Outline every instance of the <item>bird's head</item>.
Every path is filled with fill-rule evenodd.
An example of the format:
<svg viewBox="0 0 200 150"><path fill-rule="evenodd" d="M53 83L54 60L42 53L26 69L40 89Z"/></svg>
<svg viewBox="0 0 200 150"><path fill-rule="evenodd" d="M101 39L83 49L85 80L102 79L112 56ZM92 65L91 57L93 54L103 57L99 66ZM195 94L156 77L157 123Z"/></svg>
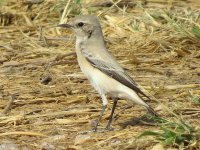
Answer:
<svg viewBox="0 0 200 150"><path fill-rule="evenodd" d="M65 24L59 24L58 27L69 28L73 29L75 32L77 38L81 38L79 37L85 38L85 37L89 38L93 36L99 36L99 34L102 34L101 27L97 17L93 15L81 15L83 16L78 16L72 19L72 20Z"/></svg>

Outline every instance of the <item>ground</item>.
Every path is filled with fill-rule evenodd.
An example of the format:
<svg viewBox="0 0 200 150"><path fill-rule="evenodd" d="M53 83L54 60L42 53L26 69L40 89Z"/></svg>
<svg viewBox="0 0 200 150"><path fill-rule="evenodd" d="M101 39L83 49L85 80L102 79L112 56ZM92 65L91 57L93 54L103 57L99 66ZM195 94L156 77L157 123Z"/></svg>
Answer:
<svg viewBox="0 0 200 150"><path fill-rule="evenodd" d="M18 1L11 0L7 1L0 1L0 68L0 107L1 111L0 122L0 150L12 148L17 149L41 149L45 150L56 149L60 150L65 149L170 149L200 149L199 134L198 130L200 113L200 39L200 2L193 0L184 1L178 0L164 1L130 1L122 0L114 4L110 1L66 1L30 0ZM184 129L184 135L191 135L192 140L187 143L186 139L179 145L175 140L167 144L156 136L148 136L138 137L145 131L162 131L163 124L141 123L133 125L133 119L145 115L146 111L138 105L131 104L124 100L119 101L116 111L114 122L112 123L113 131L99 132L106 126L111 110L112 100L109 100L109 105L101 121L98 132L84 132L92 129L99 115L102 105L101 99L97 93L90 85L88 81L81 72L77 63L74 48L75 37L72 32L57 28L56 25L64 22L78 14L94 14L99 16L107 47L129 74L153 100L146 100L162 118L175 123L183 122L192 128L186 134Z"/></svg>

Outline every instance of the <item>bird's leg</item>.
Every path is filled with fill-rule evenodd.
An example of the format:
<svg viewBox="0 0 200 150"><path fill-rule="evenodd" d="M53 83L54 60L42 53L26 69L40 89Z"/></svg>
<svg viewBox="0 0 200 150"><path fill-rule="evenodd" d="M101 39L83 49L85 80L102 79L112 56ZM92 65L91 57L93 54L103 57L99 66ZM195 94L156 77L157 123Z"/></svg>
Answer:
<svg viewBox="0 0 200 150"><path fill-rule="evenodd" d="M94 128L94 131L97 131L97 128L102 117L104 113L107 106L108 105L104 105L103 104L102 109L100 113L100 115L96 124Z"/></svg>
<svg viewBox="0 0 200 150"><path fill-rule="evenodd" d="M94 131L97 131L97 128L102 117L104 113L107 106L107 102L108 104L106 96L103 94L101 94L102 99L103 103L102 110L101 110L99 118L94 128Z"/></svg>
<svg viewBox="0 0 200 150"><path fill-rule="evenodd" d="M112 122L114 113L118 100L116 99L112 99L114 100L113 105L110 116L109 120L107 124L106 129L109 130L110 128L110 126Z"/></svg>

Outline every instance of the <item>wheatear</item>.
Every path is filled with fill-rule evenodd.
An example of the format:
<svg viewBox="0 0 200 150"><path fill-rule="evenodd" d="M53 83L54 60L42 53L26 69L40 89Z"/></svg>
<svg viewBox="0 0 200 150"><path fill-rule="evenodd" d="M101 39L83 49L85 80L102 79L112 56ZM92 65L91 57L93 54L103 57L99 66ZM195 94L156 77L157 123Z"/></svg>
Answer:
<svg viewBox="0 0 200 150"><path fill-rule="evenodd" d="M92 15L84 15L75 17L72 21L66 24L61 24L57 26L59 27L70 28L74 30L76 35L76 52L79 65L82 71L89 80L92 85L100 95L102 99L103 105L101 113L97 123L94 129L96 131L99 123L107 106L108 102L106 96L109 95L114 101L111 113L110 118L106 127L106 129L109 129L113 118L114 111L118 101L118 98L125 99L136 103L143 106L153 115L157 116L156 112L146 103L143 100L141 96L151 99L147 95L143 93L141 89L139 88L137 83L133 80L117 62L109 52L106 48L105 43L100 24L97 17Z"/></svg>

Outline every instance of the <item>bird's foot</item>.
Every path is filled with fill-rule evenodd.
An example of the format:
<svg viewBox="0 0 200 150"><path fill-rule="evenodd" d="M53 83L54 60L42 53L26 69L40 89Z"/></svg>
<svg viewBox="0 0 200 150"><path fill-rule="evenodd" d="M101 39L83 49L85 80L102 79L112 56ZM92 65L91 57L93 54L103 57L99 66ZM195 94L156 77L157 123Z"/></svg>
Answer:
<svg viewBox="0 0 200 150"><path fill-rule="evenodd" d="M105 129L105 130L109 131L113 131L115 129L110 126L110 123L108 123Z"/></svg>
<svg viewBox="0 0 200 150"><path fill-rule="evenodd" d="M112 131L115 129L113 128L102 128L104 129L99 129L96 131L94 132L101 133Z"/></svg>
<svg viewBox="0 0 200 150"><path fill-rule="evenodd" d="M78 132L78 134L83 134L94 133L94 132L98 133L102 133L112 131L114 131L114 128L108 127L110 128L107 127L105 128L100 129L96 130L98 129L87 130Z"/></svg>
<svg viewBox="0 0 200 150"><path fill-rule="evenodd" d="M114 128L108 127L106 127L105 130L108 131L114 131Z"/></svg>

